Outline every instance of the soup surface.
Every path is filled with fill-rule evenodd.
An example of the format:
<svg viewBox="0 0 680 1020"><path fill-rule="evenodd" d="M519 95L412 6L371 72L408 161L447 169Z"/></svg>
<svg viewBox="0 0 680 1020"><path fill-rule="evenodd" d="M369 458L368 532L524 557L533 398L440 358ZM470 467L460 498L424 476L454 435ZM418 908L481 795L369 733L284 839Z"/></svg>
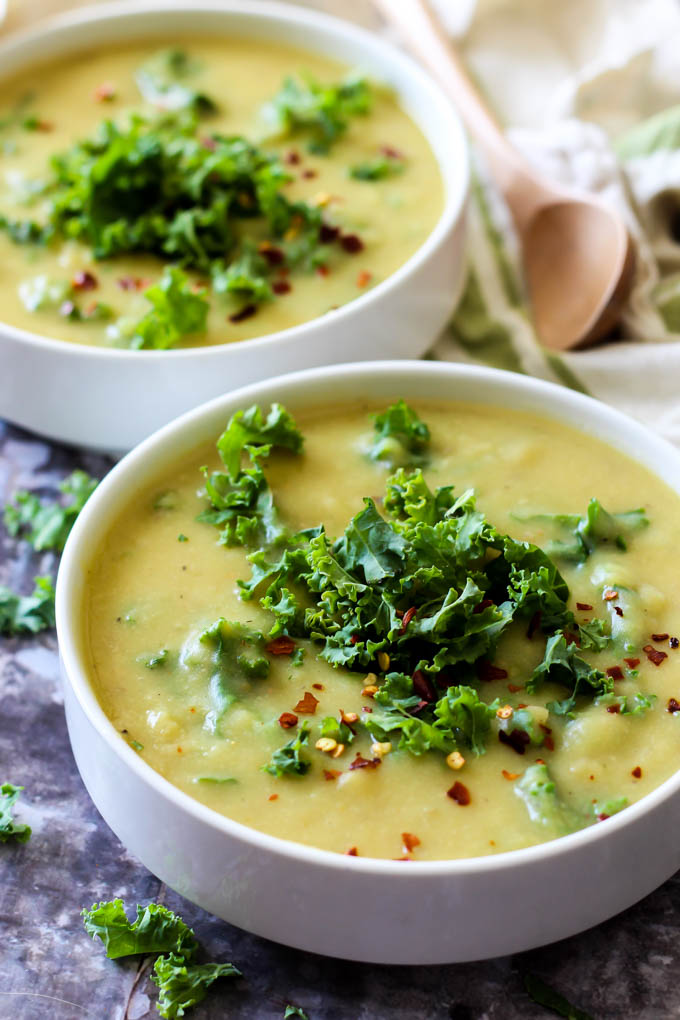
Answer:
<svg viewBox="0 0 680 1020"><path fill-rule="evenodd" d="M176 41L146 43L90 52L42 67L4 83L0 100L0 258L4 320L18 327L71 342L106 346L157 347L222 344L278 331L321 316L365 293L400 267L424 242L442 213L443 187L436 161L422 134L387 91L309 53L257 41L194 39L173 50ZM188 309L165 299L168 264L181 265L182 277L173 284ZM165 278L165 292L144 294ZM246 152L234 138L248 140Z"/></svg>
<svg viewBox="0 0 680 1020"><path fill-rule="evenodd" d="M296 418L305 442L301 452L278 448L249 466L247 452L236 483L208 474L214 507L205 496L199 467L221 468L212 443L142 490L112 528L89 570L85 633L93 686L112 724L148 763L187 794L233 819L274 835L334 851L384 858L443 859L498 853L538 843L606 819L657 786L678 768L680 680L677 610L679 584L671 550L680 542L679 498L641 466L588 436L530 415L472 405L418 404L408 439L393 414L371 421L378 407L325 408ZM228 546L223 528L237 525L228 503L261 463L278 512L260 499L257 518L244 509ZM292 570L264 609L260 604L276 571L268 566L298 548L315 563L305 587ZM251 431L220 447L236 473L243 441L264 442L275 433ZM411 502L412 527L400 499L410 483L421 488L425 477L431 496ZM404 539L414 549L420 542L419 572L405 566ZM433 580L431 567L455 547L442 578ZM314 533L290 535L324 522L328 546ZM259 571L245 601L237 582L250 577ZM342 632L342 606L357 614ZM394 610L391 624L378 621L388 602ZM351 608L383 599L377 612ZM316 616L295 616L295 602ZM397 460L407 465L388 480Z"/></svg>

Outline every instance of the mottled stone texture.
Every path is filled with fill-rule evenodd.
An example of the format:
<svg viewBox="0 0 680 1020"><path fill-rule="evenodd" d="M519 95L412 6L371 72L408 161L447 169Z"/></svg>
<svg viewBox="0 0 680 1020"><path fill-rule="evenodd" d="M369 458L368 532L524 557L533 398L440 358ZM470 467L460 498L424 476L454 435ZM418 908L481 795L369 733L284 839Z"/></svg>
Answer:
<svg viewBox="0 0 680 1020"><path fill-rule="evenodd" d="M281 1018L287 1001L303 1006L312 1020L372 1020L376 1018L450 1020L531 1020L553 1015L530 1001L523 990L521 971L534 971L599 1020L680 1018L677 970L680 957L680 881L676 878L625 914L585 934L532 953L475 964L411 968L381 967L336 961L291 950L248 935L203 912L172 892L129 856L98 815L84 789L71 756L62 709L54 633L31 639L0 639L0 778L27 787L18 816L33 825L33 837L26 846L0 845L0 1018L66 1020L136 1020L156 1016L153 987L145 963L107 961L100 946L87 939L78 914L83 906L120 895L129 905L154 899L166 903L196 929L208 959L234 961L246 978L215 985L207 1000L193 1011L194 1020ZM17 486L54 494L58 482L76 466L101 476L110 464L103 458L67 450L0 423L0 498L3 502ZM32 555L26 544L13 541L0 529L0 582L28 592L34 574L55 569L54 557ZM513 924L498 902L499 924ZM361 922L374 927L376 940L381 933L371 916Z"/></svg>

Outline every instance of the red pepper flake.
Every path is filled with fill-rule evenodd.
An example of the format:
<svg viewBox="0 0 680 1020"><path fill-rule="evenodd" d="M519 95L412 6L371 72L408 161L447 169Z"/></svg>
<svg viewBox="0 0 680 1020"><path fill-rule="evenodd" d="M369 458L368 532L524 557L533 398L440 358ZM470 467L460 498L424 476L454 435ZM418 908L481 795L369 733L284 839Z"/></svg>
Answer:
<svg viewBox="0 0 680 1020"><path fill-rule="evenodd" d="M272 289L275 294L280 296L290 292L292 289L292 285L286 280L277 280L272 283Z"/></svg>
<svg viewBox="0 0 680 1020"><path fill-rule="evenodd" d="M606 675L610 677L613 680L618 681L624 679L624 674L619 666L614 666L606 669Z"/></svg>
<svg viewBox="0 0 680 1020"><path fill-rule="evenodd" d="M436 700L437 696L433 686L430 680L419 670L415 670L412 676L413 687L416 693L423 702L427 704Z"/></svg>
<svg viewBox="0 0 680 1020"><path fill-rule="evenodd" d="M279 725L284 729L290 729L297 725L298 719L296 715L290 712L283 712L279 718Z"/></svg>
<svg viewBox="0 0 680 1020"><path fill-rule="evenodd" d="M640 766L636 766L632 771L631 773L633 777L637 778L641 778L642 774L642 770Z"/></svg>
<svg viewBox="0 0 680 1020"><path fill-rule="evenodd" d="M360 252L364 249L364 243L357 234L347 234L340 237L340 244L344 251L350 254L356 254Z"/></svg>
<svg viewBox="0 0 680 1020"><path fill-rule="evenodd" d="M670 634L666 633L655 633L651 635L651 639L655 642L662 642L668 640Z"/></svg>
<svg viewBox="0 0 680 1020"><path fill-rule="evenodd" d="M546 735L544 739L544 745L546 749L550 751L554 751L555 747L554 740L552 736Z"/></svg>
<svg viewBox="0 0 680 1020"><path fill-rule="evenodd" d="M127 276L118 278L117 284L123 291L139 291L146 288L151 282L139 277Z"/></svg>
<svg viewBox="0 0 680 1020"><path fill-rule="evenodd" d="M402 855L402 856L394 858L391 860L398 861L411 861L410 857L406 855Z"/></svg>
<svg viewBox="0 0 680 1020"><path fill-rule="evenodd" d="M477 604L472 611L474 615L478 614L482 612L487 608L495 604L493 600L489 598L484 599Z"/></svg>
<svg viewBox="0 0 680 1020"><path fill-rule="evenodd" d="M630 669L635 669L640 663L640 658L624 658L623 662L624 661Z"/></svg>
<svg viewBox="0 0 680 1020"><path fill-rule="evenodd" d="M318 276L324 277L328 276L330 271L327 265L323 264L319 264L316 268L316 272Z"/></svg>
<svg viewBox="0 0 680 1020"><path fill-rule="evenodd" d="M579 636L575 633L567 630L564 630L564 636L568 643L572 643L580 648L581 644Z"/></svg>
<svg viewBox="0 0 680 1020"><path fill-rule="evenodd" d="M602 821L606 820L610 817L607 813L602 813L597 816L597 821Z"/></svg>
<svg viewBox="0 0 680 1020"><path fill-rule="evenodd" d="M667 704L667 711L672 714L680 712L680 704L675 698L671 697Z"/></svg>
<svg viewBox="0 0 680 1020"><path fill-rule="evenodd" d="M619 606L614 606L614 610L618 617L623 617L624 615L623 609Z"/></svg>
<svg viewBox="0 0 680 1020"><path fill-rule="evenodd" d="M643 650L646 654L648 659L656 666L658 666L668 657L666 652L657 650L651 644L643 647Z"/></svg>
<svg viewBox="0 0 680 1020"><path fill-rule="evenodd" d="M352 645L356 645L359 639L357 635L356 634L352 634L350 638L350 644Z"/></svg>
<svg viewBox="0 0 680 1020"><path fill-rule="evenodd" d="M313 683L311 686L315 689L321 691L325 689L323 684L319 683Z"/></svg>
<svg viewBox="0 0 680 1020"><path fill-rule="evenodd" d="M319 702L310 692L305 692L303 697L294 707L295 711L301 714L315 714L317 706Z"/></svg>
<svg viewBox="0 0 680 1020"><path fill-rule="evenodd" d="M404 853L409 853L413 851L413 849L421 845L421 840L415 835L404 831L401 836Z"/></svg>
<svg viewBox="0 0 680 1020"><path fill-rule="evenodd" d="M367 713L372 713L372 708L368 706L362 706L362 712Z"/></svg>
<svg viewBox="0 0 680 1020"><path fill-rule="evenodd" d="M500 742L512 748L517 753L521 755L525 754L526 748L530 741L529 734L522 730L515 729L508 733L503 730L499 730L498 734Z"/></svg>
<svg viewBox="0 0 680 1020"><path fill-rule="evenodd" d="M386 144L380 146L380 153L388 158L395 159L403 159L403 154L398 150L394 147Z"/></svg>
<svg viewBox="0 0 680 1020"><path fill-rule="evenodd" d="M551 734L553 730L549 727L543 724L539 724L539 728L545 733L547 734Z"/></svg>
<svg viewBox="0 0 680 1020"><path fill-rule="evenodd" d="M317 171L311 168L303 170L301 176L305 179L312 179L317 177L318 175Z"/></svg>
<svg viewBox="0 0 680 1020"><path fill-rule="evenodd" d="M542 615L540 611L537 611L532 617L529 623L527 630L527 636L530 640L534 635L540 626Z"/></svg>
<svg viewBox="0 0 680 1020"><path fill-rule="evenodd" d="M381 758L366 759L357 751L355 758L349 766L349 770L352 770L362 768L375 768L381 764Z"/></svg>
<svg viewBox="0 0 680 1020"><path fill-rule="evenodd" d="M518 685L511 683L507 684L507 689L512 693L517 693L523 689L522 685Z"/></svg>
<svg viewBox="0 0 680 1020"><path fill-rule="evenodd" d="M182 753L182 747L178 746L177 749L177 753Z"/></svg>
<svg viewBox="0 0 680 1020"><path fill-rule="evenodd" d="M326 223L322 223L319 232L319 242L325 244L332 243L338 238L340 231L338 227Z"/></svg>
<svg viewBox="0 0 680 1020"><path fill-rule="evenodd" d="M496 680L500 680L507 679L508 673L505 669L498 667L487 661L481 661L477 667L477 675L479 680L489 682Z"/></svg>
<svg viewBox="0 0 680 1020"><path fill-rule="evenodd" d="M362 288L366 287L371 280L373 275L370 271L366 270L362 270L357 274L356 284L358 288Z"/></svg>
<svg viewBox="0 0 680 1020"><path fill-rule="evenodd" d="M271 640L264 648L269 654L278 656L287 655L292 655L296 647L295 641L287 635L282 635Z"/></svg>
<svg viewBox="0 0 680 1020"><path fill-rule="evenodd" d="M509 772L508 770L503 769L502 774L505 779L509 781L513 781L519 777L520 773Z"/></svg>
<svg viewBox="0 0 680 1020"><path fill-rule="evenodd" d="M619 592L611 589L607 589L603 594L603 600L607 601L611 601L619 597Z"/></svg>
<svg viewBox="0 0 680 1020"><path fill-rule="evenodd" d="M403 615L401 627L399 633L401 636L405 633L408 626L411 621L417 613L417 607L411 607L407 609Z"/></svg>
<svg viewBox="0 0 680 1020"><path fill-rule="evenodd" d="M269 801L274 801L279 798L277 797L280 796L276 793L272 793L268 798Z"/></svg>
<svg viewBox="0 0 680 1020"><path fill-rule="evenodd" d="M352 846L348 851L347 850L345 855L352 856L358 856L358 850L356 846Z"/></svg>
<svg viewBox="0 0 680 1020"><path fill-rule="evenodd" d="M116 97L116 90L113 82L102 82L94 91L94 99L98 102L112 102Z"/></svg>
<svg viewBox="0 0 680 1020"><path fill-rule="evenodd" d="M259 248L259 252L271 266L277 266L283 263L285 258L285 254L283 250L264 241Z"/></svg>
<svg viewBox="0 0 680 1020"><path fill-rule="evenodd" d="M617 703L611 705L607 707L607 712L612 714L616 714L620 713L620 705Z"/></svg>
<svg viewBox="0 0 680 1020"><path fill-rule="evenodd" d="M95 275L87 271L79 271L74 276L72 282L73 289L79 291L88 291L94 289L98 286L98 281Z"/></svg>
<svg viewBox="0 0 680 1020"><path fill-rule="evenodd" d="M246 305L239 310L228 317L228 320L233 323L239 323L255 315L257 310L256 305L251 303Z"/></svg>
<svg viewBox="0 0 680 1020"><path fill-rule="evenodd" d="M594 607L591 605L586 603L576 602L576 608L580 611L591 611Z"/></svg>
<svg viewBox="0 0 680 1020"><path fill-rule="evenodd" d="M295 150L291 149L286 153L285 158L285 162L290 165L297 165L301 162L301 158L299 153Z"/></svg>
<svg viewBox="0 0 680 1020"><path fill-rule="evenodd" d="M458 803L461 806L465 806L469 805L471 798L468 788L457 780L447 792L447 796Z"/></svg>
<svg viewBox="0 0 680 1020"><path fill-rule="evenodd" d="M324 769L323 772L324 778L328 781L332 781L337 779L341 775L341 771L335 770Z"/></svg>
<svg viewBox="0 0 680 1020"><path fill-rule="evenodd" d="M677 637L671 636L669 639L669 644L671 648L676 649L680 646L680 641Z"/></svg>

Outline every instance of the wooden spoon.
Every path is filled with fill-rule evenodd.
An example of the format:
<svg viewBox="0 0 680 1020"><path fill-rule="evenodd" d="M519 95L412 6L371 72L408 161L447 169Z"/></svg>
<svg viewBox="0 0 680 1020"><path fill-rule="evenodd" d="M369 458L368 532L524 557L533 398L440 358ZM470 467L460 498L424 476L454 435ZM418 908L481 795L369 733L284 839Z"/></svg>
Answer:
<svg viewBox="0 0 680 1020"><path fill-rule="evenodd" d="M510 209L522 246L523 260L536 330L544 346L559 350L587 347L604 338L616 323L632 282L635 255L622 217L595 198L568 190L540 176L507 141L504 134L473 84L453 46L424 0L373 0L388 21L400 30L403 39L454 101L471 134L482 147L493 176Z"/></svg>

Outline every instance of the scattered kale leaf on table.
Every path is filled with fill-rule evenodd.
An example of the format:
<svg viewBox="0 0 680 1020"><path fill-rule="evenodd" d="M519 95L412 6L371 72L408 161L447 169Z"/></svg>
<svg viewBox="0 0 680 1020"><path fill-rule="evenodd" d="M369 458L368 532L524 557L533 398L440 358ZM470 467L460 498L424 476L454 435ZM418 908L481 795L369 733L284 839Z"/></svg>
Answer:
<svg viewBox="0 0 680 1020"><path fill-rule="evenodd" d="M24 787L14 785L10 783L3 783L0 787L0 842L5 843L11 841L22 843L28 842L32 831L29 825L14 820L13 809Z"/></svg>

